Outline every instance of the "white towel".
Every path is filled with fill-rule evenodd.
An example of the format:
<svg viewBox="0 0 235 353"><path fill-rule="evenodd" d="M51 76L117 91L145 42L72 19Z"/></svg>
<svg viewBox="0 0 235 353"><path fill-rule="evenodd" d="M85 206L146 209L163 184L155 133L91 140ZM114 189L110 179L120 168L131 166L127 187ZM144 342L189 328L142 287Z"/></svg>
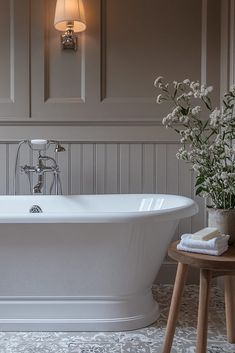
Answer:
<svg viewBox="0 0 235 353"><path fill-rule="evenodd" d="M223 249L227 246L228 246L229 235L224 235L212 238L213 239L205 240L199 240L191 239L191 234L184 234L181 236L181 240L180 242L181 246L193 249L193 248L198 249L218 250Z"/></svg>
<svg viewBox="0 0 235 353"><path fill-rule="evenodd" d="M228 247L226 244L224 248L214 249L192 248L180 245L182 244L180 242L177 246L177 250L180 250L188 252L198 253L210 255L218 256L222 254L227 251Z"/></svg>

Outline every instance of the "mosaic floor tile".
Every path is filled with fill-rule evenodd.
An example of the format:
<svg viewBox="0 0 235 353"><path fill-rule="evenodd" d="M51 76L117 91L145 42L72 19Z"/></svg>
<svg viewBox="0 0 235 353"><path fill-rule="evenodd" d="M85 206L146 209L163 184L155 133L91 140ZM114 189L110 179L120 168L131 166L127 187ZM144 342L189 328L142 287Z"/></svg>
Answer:
<svg viewBox="0 0 235 353"><path fill-rule="evenodd" d="M173 287L169 285L158 285L153 288L153 293L160 305L161 314L158 321L148 327L138 330L123 332L42 332L0 332L0 353L161 353L169 307ZM177 327L171 353L195 353L197 313L198 295L198 286L194 285L188 285L185 290L183 298ZM229 344L226 340L226 332L223 291L213 286L212 290L209 311L208 348L208 353L235 353L235 344Z"/></svg>

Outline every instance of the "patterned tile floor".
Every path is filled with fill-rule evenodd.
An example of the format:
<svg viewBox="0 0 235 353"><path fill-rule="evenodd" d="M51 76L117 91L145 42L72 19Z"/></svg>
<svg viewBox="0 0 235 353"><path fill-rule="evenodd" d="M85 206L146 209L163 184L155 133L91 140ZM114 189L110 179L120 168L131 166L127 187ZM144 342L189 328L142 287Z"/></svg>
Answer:
<svg viewBox="0 0 235 353"><path fill-rule="evenodd" d="M172 292L172 286L166 285L154 286L153 292L160 305L161 313L159 320L147 328L126 332L105 333L101 332L79 332L75 333L63 332L30 332L26 333L22 332L7 332L9 333L0 332L0 353L161 353L161 346L163 341L170 300ZM188 285L186 287L181 307L178 324L172 349L172 353L195 353L197 309L198 297L198 286L194 285ZM213 287L211 296L209 312L208 353L235 353L235 344L230 344L226 342L226 334L223 295L222 290Z"/></svg>

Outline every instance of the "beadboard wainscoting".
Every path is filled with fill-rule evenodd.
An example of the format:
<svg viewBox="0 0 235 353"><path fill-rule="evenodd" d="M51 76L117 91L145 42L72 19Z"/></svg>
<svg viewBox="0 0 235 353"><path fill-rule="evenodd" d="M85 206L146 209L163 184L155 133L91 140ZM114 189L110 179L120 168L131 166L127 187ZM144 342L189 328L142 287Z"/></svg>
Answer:
<svg viewBox="0 0 235 353"><path fill-rule="evenodd" d="M195 231L203 227L205 223L205 210L202 199L194 195L194 176L188 165L176 159L176 153L179 147L177 143L85 143L72 142L68 143L67 141L62 145L66 148L66 152L60 153L55 156L58 160L61 172L62 185L64 194L91 194L114 193L162 193L177 194L194 198L200 206L200 210L198 214L190 219L181 220L173 239L178 239L181 233ZM0 143L1 172L0 177L1 194L13 194L13 186L14 164L17 147L17 142ZM160 278L161 282L171 282L174 277L175 265L167 257L160 272ZM22 149L20 156L19 165L22 166L33 163L36 158L26 145ZM17 194L29 194L29 186L27 178L24 174L19 173L17 180ZM54 149L47 151L49 155L54 156ZM44 192L49 193L48 186ZM47 180L47 186L51 181Z"/></svg>

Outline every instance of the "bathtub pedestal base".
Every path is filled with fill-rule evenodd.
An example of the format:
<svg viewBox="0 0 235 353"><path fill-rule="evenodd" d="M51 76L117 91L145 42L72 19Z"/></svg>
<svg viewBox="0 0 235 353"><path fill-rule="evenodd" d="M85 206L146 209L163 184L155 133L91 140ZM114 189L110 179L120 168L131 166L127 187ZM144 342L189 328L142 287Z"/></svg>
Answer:
<svg viewBox="0 0 235 353"><path fill-rule="evenodd" d="M159 310L158 303L152 297L151 289L143 294L134 296L122 297L77 298L47 298L38 300L34 298L2 299L0 301L0 331L115 331L132 330L147 326L155 321L159 315Z"/></svg>

